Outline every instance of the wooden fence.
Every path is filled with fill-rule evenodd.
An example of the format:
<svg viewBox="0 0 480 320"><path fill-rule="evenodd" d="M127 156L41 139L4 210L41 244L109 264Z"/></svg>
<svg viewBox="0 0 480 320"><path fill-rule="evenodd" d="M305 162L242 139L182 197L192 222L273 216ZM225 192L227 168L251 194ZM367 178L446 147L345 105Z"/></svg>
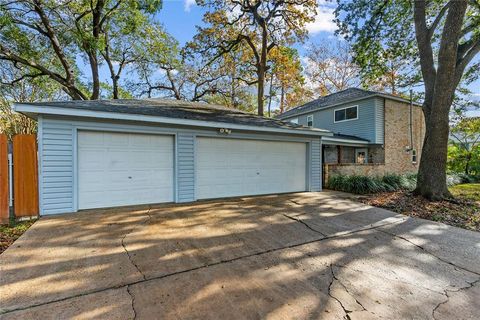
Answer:
<svg viewBox="0 0 480 320"><path fill-rule="evenodd" d="M13 197L13 214L16 219L21 219L38 216L39 212L38 173L37 150L36 139L36 135L17 135L13 137L13 146L12 150L13 166L13 175L9 176L8 157L8 144L7 139L4 135L0 135L0 223L5 223L9 221L9 197ZM9 179L13 186L13 196L9 191Z"/></svg>

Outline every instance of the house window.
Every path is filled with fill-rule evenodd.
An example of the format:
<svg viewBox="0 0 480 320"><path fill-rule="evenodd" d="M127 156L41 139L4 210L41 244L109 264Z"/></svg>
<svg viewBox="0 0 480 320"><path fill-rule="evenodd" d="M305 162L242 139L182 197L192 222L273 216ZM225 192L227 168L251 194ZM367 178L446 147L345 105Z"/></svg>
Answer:
<svg viewBox="0 0 480 320"><path fill-rule="evenodd" d="M313 115L308 115L307 118L307 126L309 127L313 127Z"/></svg>
<svg viewBox="0 0 480 320"><path fill-rule="evenodd" d="M412 158L412 163L415 163L413 164L417 163L417 151L414 149L413 149L411 154Z"/></svg>
<svg viewBox="0 0 480 320"><path fill-rule="evenodd" d="M298 120L300 120L298 118L294 118L290 120L291 123L298 124Z"/></svg>
<svg viewBox="0 0 480 320"><path fill-rule="evenodd" d="M335 110L334 113L334 122L340 122L345 121L358 119L358 106L351 106L353 107L349 107Z"/></svg>
<svg viewBox="0 0 480 320"><path fill-rule="evenodd" d="M369 163L368 162L368 152L366 148L362 148L360 149L356 149L355 152L355 162L361 164Z"/></svg>

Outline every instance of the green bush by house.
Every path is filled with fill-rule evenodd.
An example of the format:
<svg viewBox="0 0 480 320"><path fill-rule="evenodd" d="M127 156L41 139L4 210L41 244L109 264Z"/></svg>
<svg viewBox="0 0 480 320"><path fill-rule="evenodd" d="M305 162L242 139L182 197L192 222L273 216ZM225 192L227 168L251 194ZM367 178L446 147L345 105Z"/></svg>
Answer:
<svg viewBox="0 0 480 320"><path fill-rule="evenodd" d="M358 194L367 194L383 192L388 192L402 190L413 190L415 187L417 178L416 174L401 175L393 174L386 174L388 175L374 177L357 175L338 175L330 177L327 186L330 189ZM477 178L463 174L447 174L447 184L450 186L463 183L470 183L475 182Z"/></svg>

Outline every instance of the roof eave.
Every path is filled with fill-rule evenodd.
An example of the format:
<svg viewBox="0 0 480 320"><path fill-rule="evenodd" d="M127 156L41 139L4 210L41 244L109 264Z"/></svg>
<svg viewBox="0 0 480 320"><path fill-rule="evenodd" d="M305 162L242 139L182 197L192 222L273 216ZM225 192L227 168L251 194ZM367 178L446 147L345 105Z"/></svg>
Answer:
<svg viewBox="0 0 480 320"><path fill-rule="evenodd" d="M118 120L136 121L140 122L159 123L173 125L202 127L209 128L225 128L248 131L252 131L290 134L308 136L334 136L329 130L298 129L278 128L238 124L223 122L208 121L156 116L99 111L85 110L61 107L53 107L23 104L13 104L13 110L26 115L35 119L40 114L62 116L84 117L91 118Z"/></svg>

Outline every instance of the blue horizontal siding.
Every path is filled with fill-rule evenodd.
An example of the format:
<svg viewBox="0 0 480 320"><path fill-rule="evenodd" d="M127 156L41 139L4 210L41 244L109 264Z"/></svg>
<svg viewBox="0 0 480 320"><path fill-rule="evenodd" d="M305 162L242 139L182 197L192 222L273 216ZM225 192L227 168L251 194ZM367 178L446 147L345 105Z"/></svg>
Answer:
<svg viewBox="0 0 480 320"><path fill-rule="evenodd" d="M195 137L193 133L185 133L181 132L177 134L177 202L189 202L195 200L194 165L195 141Z"/></svg>
<svg viewBox="0 0 480 320"><path fill-rule="evenodd" d="M322 148L320 139L316 139L312 140L310 148L310 178L311 183L310 184L310 191L322 191L322 167L321 152Z"/></svg>
<svg viewBox="0 0 480 320"><path fill-rule="evenodd" d="M314 127L329 130L333 132L348 135L353 135L368 140L372 143L383 143L383 99L379 98L371 98L324 109L311 113L298 116L298 122L300 124L307 125L307 116L313 114L313 123ZM334 111L343 108L351 106L358 106L358 118L359 119L334 123ZM287 120L290 120L297 117L295 116Z"/></svg>
<svg viewBox="0 0 480 320"><path fill-rule="evenodd" d="M41 194L42 214L49 214L74 211L73 204L74 195L73 192L73 160L74 130L71 124L48 119L42 119L41 142L42 150L40 150L42 162L40 167L42 178Z"/></svg>

